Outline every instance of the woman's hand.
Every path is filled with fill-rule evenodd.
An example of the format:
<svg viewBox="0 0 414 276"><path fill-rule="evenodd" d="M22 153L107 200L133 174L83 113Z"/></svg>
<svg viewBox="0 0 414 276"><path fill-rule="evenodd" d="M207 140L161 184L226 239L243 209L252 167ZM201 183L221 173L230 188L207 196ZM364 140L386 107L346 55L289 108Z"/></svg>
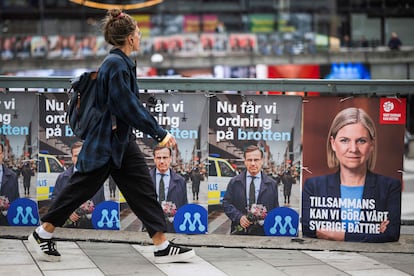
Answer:
<svg viewBox="0 0 414 276"><path fill-rule="evenodd" d="M345 232L341 231L332 231L324 230L320 229L322 230L316 230L316 234L317 238L322 239L330 240L335 241L344 241L345 237Z"/></svg>
<svg viewBox="0 0 414 276"><path fill-rule="evenodd" d="M170 135L169 139L166 144L166 147L173 148L173 149L176 148L177 144L175 137L172 135Z"/></svg>
<svg viewBox="0 0 414 276"><path fill-rule="evenodd" d="M387 227L387 225L388 225L390 221L388 220L384 220L386 221L381 222L380 227L380 233L384 233L386 231Z"/></svg>
<svg viewBox="0 0 414 276"><path fill-rule="evenodd" d="M168 132L166 136L159 144L159 146L166 147L174 149L177 147L177 143L175 137L169 133Z"/></svg>

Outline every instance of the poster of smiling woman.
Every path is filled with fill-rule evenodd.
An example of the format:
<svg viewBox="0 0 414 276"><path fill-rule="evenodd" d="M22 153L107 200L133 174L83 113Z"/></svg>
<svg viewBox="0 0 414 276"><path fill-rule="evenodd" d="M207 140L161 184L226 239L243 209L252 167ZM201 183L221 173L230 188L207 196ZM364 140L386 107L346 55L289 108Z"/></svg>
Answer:
<svg viewBox="0 0 414 276"><path fill-rule="evenodd" d="M352 98L322 97L320 98L311 98L304 103L303 169L302 213L302 223L303 235L307 237L339 241L376 242L388 242L397 241L400 237L402 176L404 143L403 143L406 115L406 106L405 99L389 98L370 98L358 97Z"/></svg>
<svg viewBox="0 0 414 276"><path fill-rule="evenodd" d="M39 224L38 210L36 202L36 193L37 157L38 141L37 137L38 129L38 104L37 97L34 93L14 92L0 93L0 199L0 225L22 226L35 225Z"/></svg>

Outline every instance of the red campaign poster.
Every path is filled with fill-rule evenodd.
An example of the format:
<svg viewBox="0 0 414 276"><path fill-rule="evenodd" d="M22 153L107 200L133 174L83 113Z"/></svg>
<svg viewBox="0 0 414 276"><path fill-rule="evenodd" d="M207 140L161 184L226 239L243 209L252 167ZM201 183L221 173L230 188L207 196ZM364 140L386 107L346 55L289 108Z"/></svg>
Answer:
<svg viewBox="0 0 414 276"><path fill-rule="evenodd" d="M179 45L179 49L178 47L176 53L180 56L194 56L198 54L199 52L199 36L195 34L185 34L181 35L177 35L172 37L173 41L172 45Z"/></svg>
<svg viewBox="0 0 414 276"><path fill-rule="evenodd" d="M400 124L405 125L406 123L406 99L404 98L381 98L380 103L380 123L383 124Z"/></svg>
<svg viewBox="0 0 414 276"><path fill-rule="evenodd" d="M215 32L219 21L217 15L211 14L204 14L203 16L202 14L203 32L204 33L211 33Z"/></svg>
<svg viewBox="0 0 414 276"><path fill-rule="evenodd" d="M154 52L163 53L167 53L169 48L168 41L168 37L166 36L160 36L158 37L154 37L153 42L153 44Z"/></svg>
<svg viewBox="0 0 414 276"><path fill-rule="evenodd" d="M228 50L228 37L226 34L210 33L202 33L200 36L201 45L202 49L202 53L204 54L225 55Z"/></svg>
<svg viewBox="0 0 414 276"><path fill-rule="evenodd" d="M183 16L183 31L186 33L199 33L200 31L200 17L197 15L187 15Z"/></svg>
<svg viewBox="0 0 414 276"><path fill-rule="evenodd" d="M0 93L0 164L2 172L2 177L0 185L0 225L5 226L25 226L38 225L39 221L38 210L36 202L37 153L38 149L38 99L35 93L15 92Z"/></svg>
<svg viewBox="0 0 414 276"><path fill-rule="evenodd" d="M38 166L37 183L37 198L40 216L44 215L49 209L52 203L59 195L68 184L70 176L74 173L77 158L83 146L80 140L73 133L69 125L67 124L66 113L69 98L67 93L44 93L40 95L39 106L39 147L36 153ZM64 223L63 227L70 228L97 229L108 229L115 230L120 229L119 224L119 192L110 179L107 179L97 193L78 207ZM112 214L118 214L110 218L103 215L107 213ZM109 208L114 208L114 212L101 211L104 209L109 210Z"/></svg>
<svg viewBox="0 0 414 276"><path fill-rule="evenodd" d="M267 66L267 78L273 78L304 79L320 79L320 70L319 65L311 64L305 64L301 65L293 64L287 64L283 65L275 65ZM284 90L285 94L294 95L304 95L304 91L285 91ZM320 94L317 92L311 92L307 91L307 96L316 96ZM269 90L269 94L282 94L282 92L270 91Z"/></svg>
<svg viewBox="0 0 414 276"><path fill-rule="evenodd" d="M300 178L300 169L302 165L301 154L301 138L302 104L300 97L218 94L210 99L209 148L208 206L209 216L209 233L235 235L268 235L267 230L272 231L270 226L266 228L266 220L272 212L280 207L291 210L298 216L300 205L300 185L296 185ZM255 187L254 200L250 201L253 196L247 192L248 186L247 179L251 176L259 177L253 180ZM272 226L284 219L269 221ZM251 223L248 227L243 217L244 215ZM249 204L245 201L249 197Z"/></svg>
<svg viewBox="0 0 414 276"><path fill-rule="evenodd" d="M205 211L200 213L205 220L205 225L193 220L195 230L205 234L207 227L207 193L208 123L208 97L202 94L177 93L173 94L157 93L140 94L140 100L162 127L170 132L175 138L177 142L177 148L169 150L168 148L158 148L157 143L154 139L138 130L134 130L137 140L137 144L146 157L146 161L157 192L157 196L163 209L167 225L167 232L174 233L183 233L194 234L187 227L185 223L177 225L181 219L175 216L182 210L189 207L201 208ZM123 230L134 231L146 231L145 227L130 209L125 199L121 196L121 225ZM160 194L160 173L167 177L163 185L165 190L164 199Z"/></svg>
<svg viewBox="0 0 414 276"><path fill-rule="evenodd" d="M255 34L249 34L243 33L245 34L230 34L229 37L229 50L235 53L248 53L253 52L256 50L257 44L257 38Z"/></svg>
<svg viewBox="0 0 414 276"><path fill-rule="evenodd" d="M303 105L303 163L302 196L302 228L304 236L332 240L366 242L389 242L398 240L400 234L402 177L401 172L403 168L404 138L405 125L398 119L405 115L405 99L350 97L352 98L326 97L315 98L309 97ZM394 122L383 123L384 118L395 118Z"/></svg>
<svg viewBox="0 0 414 276"><path fill-rule="evenodd" d="M170 54L175 53L175 54L179 53L184 50L184 36L180 35L173 35L169 36L166 36L154 37L153 42L154 51L160 53L168 53Z"/></svg>

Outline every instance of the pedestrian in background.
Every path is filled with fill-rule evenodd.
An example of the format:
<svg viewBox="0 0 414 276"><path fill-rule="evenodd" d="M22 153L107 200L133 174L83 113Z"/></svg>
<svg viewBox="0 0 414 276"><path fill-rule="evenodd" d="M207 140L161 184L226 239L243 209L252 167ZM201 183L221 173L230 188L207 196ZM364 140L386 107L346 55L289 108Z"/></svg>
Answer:
<svg viewBox="0 0 414 276"><path fill-rule="evenodd" d="M202 176L200 171L199 168L198 163L193 169L190 174L190 178L192 183L192 185L193 201L197 200L197 201L199 200L199 196L200 186Z"/></svg>
<svg viewBox="0 0 414 276"><path fill-rule="evenodd" d="M402 46L402 42L399 38L396 32L392 32L391 34L391 38L389 39L388 46L390 50L400 50L401 46Z"/></svg>
<svg viewBox="0 0 414 276"><path fill-rule="evenodd" d="M94 127L90 129L86 137L76 165L77 170L71 177L68 184L53 203L48 212L41 218L43 222L29 237L29 241L41 258L47 261L60 261L61 254L57 250L53 235L56 227L62 226L75 209L97 192L109 176L113 177L131 209L146 226L149 234L154 244L154 258L156 263L167 263L187 260L196 255L192 249L179 246L169 241L164 233L166 229L166 224L162 208L157 199L156 192L146 164L145 157L138 147L132 130L137 129L149 135L162 146L171 147L176 147L176 141L174 137L160 126L156 120L142 104L139 98L139 89L136 80L136 65L129 57L130 53L139 51L140 47L141 33L136 21L129 15L118 9L113 9L108 11L103 21L103 32L106 41L113 46L108 57L104 61L100 67L97 79L97 90L96 107L101 113Z"/></svg>
<svg viewBox="0 0 414 276"><path fill-rule="evenodd" d="M346 48L351 48L353 47L353 43L349 35L344 35L342 40L341 43L341 47Z"/></svg>
<svg viewBox="0 0 414 276"><path fill-rule="evenodd" d="M292 186L297 181L292 176L290 170L285 170L283 173L282 177L281 175L281 181L283 185L284 203L287 207L288 206L290 205L290 201Z"/></svg>
<svg viewBox="0 0 414 276"><path fill-rule="evenodd" d="M25 162L21 171L21 172L23 179L24 192L25 196L30 196L31 177L34 176L34 172L29 162Z"/></svg>

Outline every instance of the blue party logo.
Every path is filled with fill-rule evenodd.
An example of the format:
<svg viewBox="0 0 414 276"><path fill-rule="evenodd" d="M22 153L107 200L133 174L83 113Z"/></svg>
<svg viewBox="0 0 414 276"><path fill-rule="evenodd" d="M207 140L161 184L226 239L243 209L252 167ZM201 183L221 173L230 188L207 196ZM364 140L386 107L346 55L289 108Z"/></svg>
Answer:
<svg viewBox="0 0 414 276"><path fill-rule="evenodd" d="M196 204L186 204L178 209L175 215L174 220L174 228L176 233L195 234L204 234L207 232L208 218L207 210L201 206Z"/></svg>
<svg viewBox="0 0 414 276"><path fill-rule="evenodd" d="M39 219L38 208L36 202L27 198L20 198L13 201L10 206L7 213L7 219L10 226L35 226L39 225Z"/></svg>
<svg viewBox="0 0 414 276"><path fill-rule="evenodd" d="M266 217L264 224L264 231L267 236L291 236L296 237L298 234L299 218L299 214L294 210L290 208L286 207L278 207L270 211Z"/></svg>
<svg viewBox="0 0 414 276"><path fill-rule="evenodd" d="M97 205L94 210L92 214L92 223L95 229L102 230L120 230L119 204L115 202L111 201L104 201Z"/></svg>

